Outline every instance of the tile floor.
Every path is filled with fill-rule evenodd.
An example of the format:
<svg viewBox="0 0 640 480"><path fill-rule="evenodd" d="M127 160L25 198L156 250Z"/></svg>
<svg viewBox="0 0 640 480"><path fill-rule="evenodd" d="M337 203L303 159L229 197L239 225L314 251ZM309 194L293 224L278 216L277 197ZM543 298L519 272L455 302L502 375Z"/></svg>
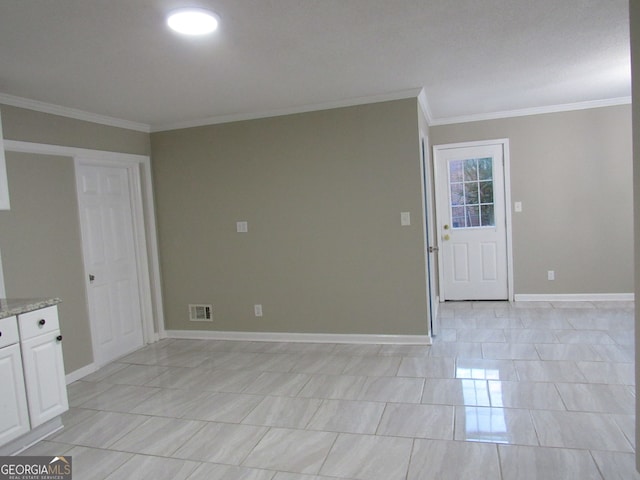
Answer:
<svg viewBox="0 0 640 480"><path fill-rule="evenodd" d="M73 455L74 479L269 480L357 479L365 480L564 479L640 479L634 468L635 391L634 386L633 303L541 303L465 302L442 305L440 315L441 329L432 346L303 344L189 340L165 340L144 348L69 386L70 410L64 417L64 430L24 452L29 455Z"/></svg>

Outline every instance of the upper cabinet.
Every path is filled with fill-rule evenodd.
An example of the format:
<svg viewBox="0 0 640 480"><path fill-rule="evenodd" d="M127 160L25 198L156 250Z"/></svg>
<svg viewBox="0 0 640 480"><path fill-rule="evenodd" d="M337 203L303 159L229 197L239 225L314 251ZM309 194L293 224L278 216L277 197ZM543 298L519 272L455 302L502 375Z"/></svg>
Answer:
<svg viewBox="0 0 640 480"><path fill-rule="evenodd" d="M0 116L0 210L10 210L9 194L7 177L5 155L4 144L2 132L2 128L1 115Z"/></svg>

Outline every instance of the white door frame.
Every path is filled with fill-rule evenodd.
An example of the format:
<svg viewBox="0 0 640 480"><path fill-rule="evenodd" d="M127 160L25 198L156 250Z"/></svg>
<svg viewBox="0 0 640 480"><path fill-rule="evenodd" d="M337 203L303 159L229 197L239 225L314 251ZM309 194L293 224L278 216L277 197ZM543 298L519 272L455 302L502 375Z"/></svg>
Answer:
<svg viewBox="0 0 640 480"><path fill-rule="evenodd" d="M455 143L436 145L433 146L434 170L434 187L447 177L447 172L441 172L435 160L439 151L455 148L476 147L480 147L490 145L501 145L503 153L503 162L504 188L506 232L507 276L508 298L510 302L514 302L513 273L512 234L511 185L510 182L510 151L508 138L501 139ZM439 279L439 295L441 303L445 297L444 292L444 268L442 255L438 255ZM436 219L438 227L438 232L442 230L443 206L439 204L437 194L436 197ZM437 237L438 245L440 247L440 237Z"/></svg>
<svg viewBox="0 0 640 480"><path fill-rule="evenodd" d="M157 235L150 163L149 156L54 145L8 140L4 140L4 147L6 151L68 157L73 158L75 169L80 164L110 166L116 165L126 167L129 174L132 201L134 202L133 214L136 257L139 284L144 343L152 343L164 337L164 317L162 304ZM85 275L85 297L88 302L88 275Z"/></svg>
<svg viewBox="0 0 640 480"><path fill-rule="evenodd" d="M429 251L429 243L433 246L437 246L437 241L435 229L435 219L432 219L432 212L427 210L429 206L434 207L433 203L433 187L434 187L432 171L430 167L430 157L429 138L421 133L420 138L420 166L422 198L423 238L425 265L425 276L427 291L427 310L430 316L429 321L429 335L432 337L439 333L438 313L439 301L436 285L432 284L432 279L435 279L433 270L435 267L435 259L436 253Z"/></svg>
<svg viewBox="0 0 640 480"><path fill-rule="evenodd" d="M150 284L149 271L146 250L146 237L144 229L144 219L140 175L138 164L123 158L108 160L89 158L78 156L74 159L77 180L77 172L80 166L109 167L123 168L127 174L131 204L134 251L138 289L138 297L140 301L140 317L142 321L143 344L151 343L153 339L153 325L143 319L152 318L152 311L151 298L144 293L150 291ZM99 350L96 336L92 334L92 339L94 355L94 360L99 367L113 360L113 358L105 360L98 354ZM90 286L89 273L85 262L85 288L87 292L87 299L90 303L90 297L88 293ZM78 199L81 194L81 185L76 183ZM95 318L89 318L93 329ZM83 249L88 239L83 237Z"/></svg>

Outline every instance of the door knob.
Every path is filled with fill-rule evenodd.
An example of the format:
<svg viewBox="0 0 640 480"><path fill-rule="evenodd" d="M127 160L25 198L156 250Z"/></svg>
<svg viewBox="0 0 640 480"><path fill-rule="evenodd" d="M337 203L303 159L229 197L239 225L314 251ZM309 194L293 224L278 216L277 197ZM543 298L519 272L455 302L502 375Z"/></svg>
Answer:
<svg viewBox="0 0 640 480"><path fill-rule="evenodd" d="M444 230L448 230L450 228L448 224L446 224L443 226Z"/></svg>
<svg viewBox="0 0 640 480"><path fill-rule="evenodd" d="M446 241L450 240L450 235L447 234L443 236L443 239Z"/></svg>

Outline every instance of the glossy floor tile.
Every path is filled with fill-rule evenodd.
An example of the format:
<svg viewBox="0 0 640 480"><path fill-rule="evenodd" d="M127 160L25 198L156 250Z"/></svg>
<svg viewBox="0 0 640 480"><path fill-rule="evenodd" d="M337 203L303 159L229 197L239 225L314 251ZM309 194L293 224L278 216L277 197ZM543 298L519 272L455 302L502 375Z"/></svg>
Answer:
<svg viewBox="0 0 640 480"><path fill-rule="evenodd" d="M68 386L71 409L63 415L64 429L23 451L24 455L72 455L75 480L99 480L125 478L164 480L427 480L630 479L640 479L635 470L634 304L626 302L517 302L453 302L439 305L440 329L431 346L264 342L166 339L143 348Z"/></svg>
<svg viewBox="0 0 640 480"><path fill-rule="evenodd" d="M389 403L386 407L378 428L377 433L381 435L416 438L444 439L449 440L453 439L454 413L454 407L443 405L424 405L393 403Z"/></svg>
<svg viewBox="0 0 640 480"><path fill-rule="evenodd" d="M334 433L273 428L260 441L246 458L243 463L244 466L290 472L314 474L318 473L336 439L338 434Z"/></svg>
<svg viewBox="0 0 640 480"><path fill-rule="evenodd" d="M385 409L385 404L380 402L351 401L347 400L323 400L322 403L315 414L309 422L306 429L314 430L349 433L375 434Z"/></svg>
<svg viewBox="0 0 640 480"><path fill-rule="evenodd" d="M565 480L569 479L592 480L602 480L599 471L589 451L583 450L556 448L537 448L525 446L512 446L498 445L503 478L507 480Z"/></svg>
<svg viewBox="0 0 640 480"><path fill-rule="evenodd" d="M497 448L496 444L467 442L428 440L416 439L409 466L407 480L501 480L501 475Z"/></svg>
<svg viewBox="0 0 640 480"><path fill-rule="evenodd" d="M361 480L405 480L413 443L411 439L381 436L346 434L340 434L334 444L322 468L320 473L328 476L350 478Z"/></svg>

